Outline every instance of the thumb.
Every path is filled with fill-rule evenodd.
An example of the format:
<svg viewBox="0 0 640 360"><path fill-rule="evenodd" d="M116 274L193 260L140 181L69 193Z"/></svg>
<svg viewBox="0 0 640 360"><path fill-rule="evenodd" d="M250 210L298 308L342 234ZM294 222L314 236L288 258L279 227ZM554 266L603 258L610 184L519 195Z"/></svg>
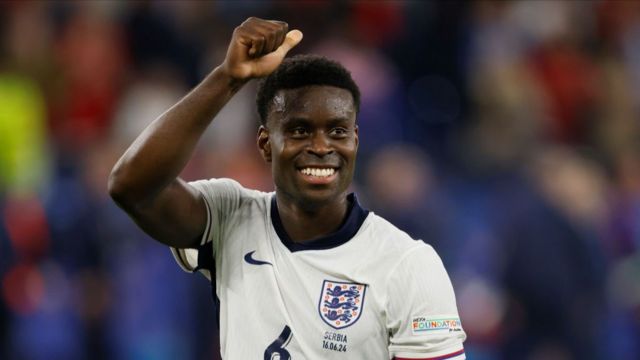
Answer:
<svg viewBox="0 0 640 360"><path fill-rule="evenodd" d="M274 52L275 53L280 56L283 57L302 40L303 36L302 32L298 30L292 30L287 33L283 42Z"/></svg>

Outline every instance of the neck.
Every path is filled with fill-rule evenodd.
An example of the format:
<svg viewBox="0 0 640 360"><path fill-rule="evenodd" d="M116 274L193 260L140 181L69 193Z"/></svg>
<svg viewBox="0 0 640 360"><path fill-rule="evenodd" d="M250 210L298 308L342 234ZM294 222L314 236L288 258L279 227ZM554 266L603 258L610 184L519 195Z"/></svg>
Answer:
<svg viewBox="0 0 640 360"><path fill-rule="evenodd" d="M347 214L348 204L346 195L342 196L338 199L321 204L314 204L314 206L310 206L293 201L287 197L277 192L276 195L278 210L283 227L293 242L300 243L310 241L327 235L336 231L344 221Z"/></svg>

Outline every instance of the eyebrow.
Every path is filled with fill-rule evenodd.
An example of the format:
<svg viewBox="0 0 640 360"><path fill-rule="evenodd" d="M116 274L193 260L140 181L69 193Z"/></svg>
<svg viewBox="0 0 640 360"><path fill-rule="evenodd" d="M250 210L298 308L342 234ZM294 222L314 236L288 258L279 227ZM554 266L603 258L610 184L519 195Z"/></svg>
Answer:
<svg viewBox="0 0 640 360"><path fill-rule="evenodd" d="M305 125L310 123L311 121L310 119L301 117L293 117L289 118L285 118L285 120L283 123L284 126L288 127L300 125Z"/></svg>
<svg viewBox="0 0 640 360"><path fill-rule="evenodd" d="M296 124L306 124L312 122L312 120L308 118L304 117L299 117L295 116L297 117L291 117L286 120L286 125ZM337 118L332 118L327 121L328 125L333 125L341 123L346 123L351 121L351 119L347 117L335 117Z"/></svg>
<svg viewBox="0 0 640 360"><path fill-rule="evenodd" d="M351 120L350 118L338 117L337 118L333 118L328 121L329 123L329 124L333 125L337 123L343 123L350 122Z"/></svg>

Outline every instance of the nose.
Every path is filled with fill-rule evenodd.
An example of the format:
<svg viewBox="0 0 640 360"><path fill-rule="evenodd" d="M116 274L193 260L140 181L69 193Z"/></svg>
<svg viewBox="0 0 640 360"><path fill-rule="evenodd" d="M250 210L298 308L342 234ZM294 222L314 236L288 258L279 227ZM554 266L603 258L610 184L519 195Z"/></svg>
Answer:
<svg viewBox="0 0 640 360"><path fill-rule="evenodd" d="M324 132L318 131L313 134L310 138L310 141L307 150L308 153L316 155L320 157L333 153L333 150L330 139Z"/></svg>

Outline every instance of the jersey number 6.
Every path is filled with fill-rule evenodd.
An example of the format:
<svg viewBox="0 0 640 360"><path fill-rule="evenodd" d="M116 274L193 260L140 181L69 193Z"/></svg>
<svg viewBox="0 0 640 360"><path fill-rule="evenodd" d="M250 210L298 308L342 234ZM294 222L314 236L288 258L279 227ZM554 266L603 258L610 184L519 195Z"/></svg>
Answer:
<svg viewBox="0 0 640 360"><path fill-rule="evenodd" d="M285 348L291 340L292 336L291 329L286 325L278 337L278 338L267 347L264 353L264 360L290 360L291 358L290 354Z"/></svg>

